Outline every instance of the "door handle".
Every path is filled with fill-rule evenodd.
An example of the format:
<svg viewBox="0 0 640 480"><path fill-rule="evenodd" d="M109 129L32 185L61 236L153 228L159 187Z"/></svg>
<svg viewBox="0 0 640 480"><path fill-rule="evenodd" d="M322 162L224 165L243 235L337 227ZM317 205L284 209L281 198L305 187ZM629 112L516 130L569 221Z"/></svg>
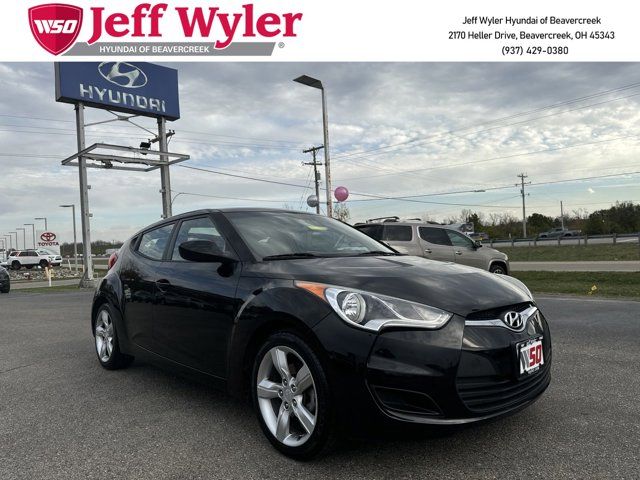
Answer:
<svg viewBox="0 0 640 480"><path fill-rule="evenodd" d="M428 248L424 250L425 253L430 254L432 253L432 250Z"/></svg>
<svg viewBox="0 0 640 480"><path fill-rule="evenodd" d="M462 251L458 250L457 249L454 253L457 255L462 255Z"/></svg>

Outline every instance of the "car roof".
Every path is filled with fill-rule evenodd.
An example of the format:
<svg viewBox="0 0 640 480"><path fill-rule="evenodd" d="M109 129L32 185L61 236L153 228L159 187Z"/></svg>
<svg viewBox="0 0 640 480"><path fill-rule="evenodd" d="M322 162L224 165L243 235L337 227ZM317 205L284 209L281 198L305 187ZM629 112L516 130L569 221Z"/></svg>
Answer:
<svg viewBox="0 0 640 480"><path fill-rule="evenodd" d="M359 223L354 226L357 228L367 226L375 225L386 226L415 226L436 228L453 230L458 232L460 231L448 225L434 224L430 223L420 222L372 222L370 223Z"/></svg>
<svg viewBox="0 0 640 480"><path fill-rule="evenodd" d="M156 222L146 226L137 231L133 236L134 237L145 231L186 218L194 216L217 213L254 212L264 212L301 214L312 215L317 215L314 213L284 209L266 208L242 207L238 207L234 208L212 209L201 209L182 213Z"/></svg>

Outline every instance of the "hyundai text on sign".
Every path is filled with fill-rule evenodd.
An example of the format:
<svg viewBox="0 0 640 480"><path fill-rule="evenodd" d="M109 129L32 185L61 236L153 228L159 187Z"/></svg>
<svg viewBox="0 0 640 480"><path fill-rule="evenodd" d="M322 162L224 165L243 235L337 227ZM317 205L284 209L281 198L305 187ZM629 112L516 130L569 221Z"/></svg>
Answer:
<svg viewBox="0 0 640 480"><path fill-rule="evenodd" d="M56 101L75 104L80 102L88 106L153 117L164 117L170 121L180 118L178 90L178 79L177 70L153 64L141 62L130 63L110 61L106 62L55 63L56 89Z"/></svg>

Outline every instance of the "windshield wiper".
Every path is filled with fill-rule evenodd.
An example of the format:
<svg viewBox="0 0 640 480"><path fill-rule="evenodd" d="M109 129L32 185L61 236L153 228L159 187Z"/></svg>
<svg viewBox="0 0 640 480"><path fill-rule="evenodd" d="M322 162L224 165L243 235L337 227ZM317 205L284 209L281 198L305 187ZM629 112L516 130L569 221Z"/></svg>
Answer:
<svg viewBox="0 0 640 480"><path fill-rule="evenodd" d="M375 250L373 251L364 252L359 254L357 255L359 256L394 256L398 254L394 252Z"/></svg>
<svg viewBox="0 0 640 480"><path fill-rule="evenodd" d="M305 252L298 252L294 253L290 253L274 255L266 256L261 259L264 261L276 260L285 259L292 259L315 258L319 258L318 256L311 253Z"/></svg>

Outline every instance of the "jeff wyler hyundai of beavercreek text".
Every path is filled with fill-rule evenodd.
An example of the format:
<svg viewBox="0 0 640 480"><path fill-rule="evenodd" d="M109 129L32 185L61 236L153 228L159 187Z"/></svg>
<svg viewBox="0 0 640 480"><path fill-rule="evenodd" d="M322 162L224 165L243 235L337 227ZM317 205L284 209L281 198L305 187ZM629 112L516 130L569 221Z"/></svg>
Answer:
<svg viewBox="0 0 640 480"><path fill-rule="evenodd" d="M552 352L549 328L528 289L516 279L470 267L403 255L349 226L323 216L279 210L230 209L197 211L165 219L138 232L109 261L109 271L96 290L91 320L98 360L107 369L123 368L140 356L219 383L236 396L251 396L263 433L278 450L292 457L310 458L329 447L339 427L390 423L423 424L464 424L513 413L533 403L549 385Z"/></svg>

